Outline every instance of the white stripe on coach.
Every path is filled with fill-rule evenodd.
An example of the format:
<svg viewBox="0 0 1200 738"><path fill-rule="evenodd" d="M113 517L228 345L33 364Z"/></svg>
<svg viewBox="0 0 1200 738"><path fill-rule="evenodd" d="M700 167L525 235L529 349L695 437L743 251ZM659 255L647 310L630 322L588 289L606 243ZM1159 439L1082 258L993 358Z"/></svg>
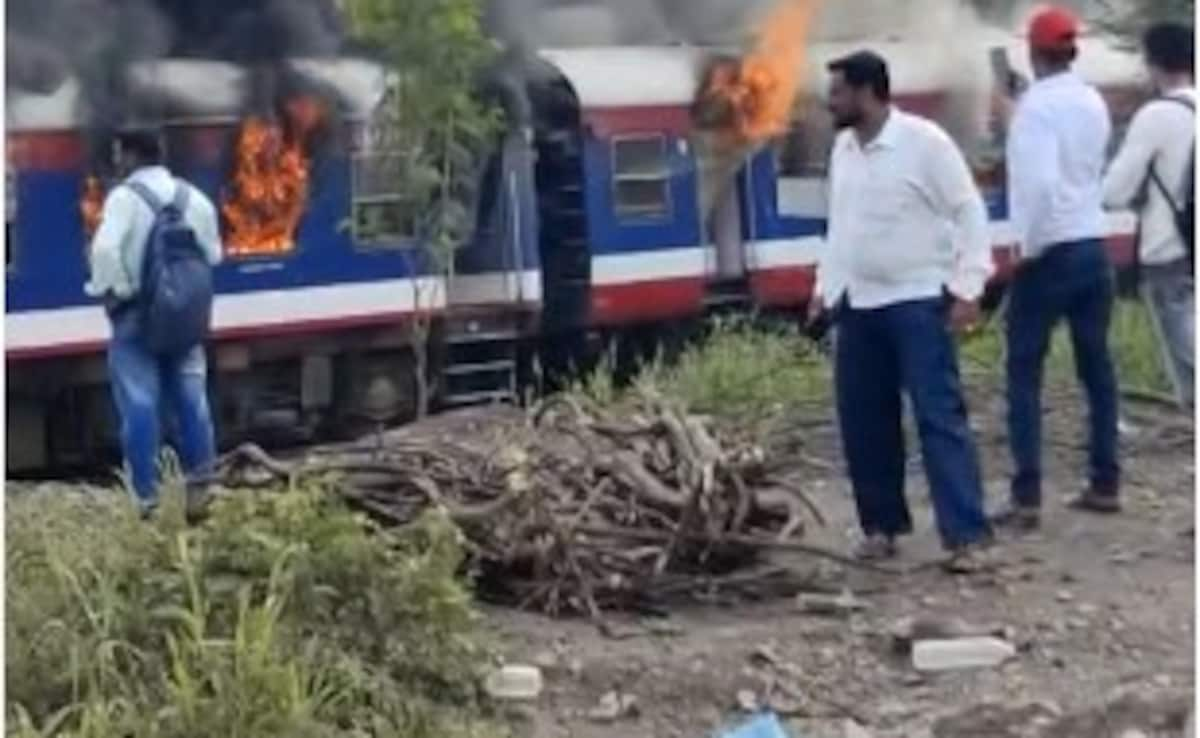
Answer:
<svg viewBox="0 0 1200 738"><path fill-rule="evenodd" d="M416 280L409 279L217 295L214 304L213 327L215 331L276 326L299 322L364 317L383 312L413 312L418 306L423 309L440 309L446 306L445 282L439 277L424 277ZM6 350L26 350L78 343L105 342L111 337L108 322L101 307L94 305L68 308L7 313L5 323Z"/></svg>
<svg viewBox="0 0 1200 738"><path fill-rule="evenodd" d="M628 254L604 255L592 258L593 283L600 286L674 279L702 278L708 273L710 264L715 270L715 253L712 246L705 248L694 247L645 250ZM747 269L753 271L814 266L818 261L824 241L822 236L813 236L761 240L748 244ZM1136 216L1129 212L1107 213L1105 225L1107 236L1131 235L1136 232ZM1011 246L1016 240L1010 221L990 221L989 226L993 247Z"/></svg>

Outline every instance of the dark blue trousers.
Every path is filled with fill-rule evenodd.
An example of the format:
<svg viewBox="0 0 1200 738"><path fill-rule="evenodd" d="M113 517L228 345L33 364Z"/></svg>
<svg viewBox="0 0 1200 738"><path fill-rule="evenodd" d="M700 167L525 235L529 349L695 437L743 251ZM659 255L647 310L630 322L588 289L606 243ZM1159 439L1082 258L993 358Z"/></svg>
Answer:
<svg viewBox="0 0 1200 738"><path fill-rule="evenodd" d="M969 429L959 374L956 346L947 323L947 302L940 299L902 303L871 310L843 309L838 319L836 361L836 390L843 445L863 533L900 536L913 530L905 493L905 442L902 424L902 390L909 394L917 423L925 466L940 536L947 547L961 546L985 538L990 532L983 505L983 491L977 451Z"/></svg>
<svg viewBox="0 0 1200 738"><path fill-rule="evenodd" d="M1120 476L1118 461L1118 396L1115 372L1109 351L1108 336L1114 299L1114 283L1110 262L1101 240L1090 240L1056 245L1040 257L1020 266L1011 283L1007 322L1007 393L1009 409L1009 435L1015 470L1012 488L1013 502L1028 506L1039 506L1042 498L1041 429L1042 412L1041 397L1044 364L1055 325L1065 317L1069 327L1077 374L1089 400L1090 480L1096 492L1116 495Z"/></svg>

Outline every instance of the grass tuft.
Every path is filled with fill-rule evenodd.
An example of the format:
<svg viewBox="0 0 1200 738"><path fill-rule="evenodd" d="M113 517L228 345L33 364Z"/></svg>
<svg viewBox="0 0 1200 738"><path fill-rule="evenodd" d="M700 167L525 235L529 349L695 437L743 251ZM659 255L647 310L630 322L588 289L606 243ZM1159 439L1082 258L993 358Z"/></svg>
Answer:
<svg viewBox="0 0 1200 738"><path fill-rule="evenodd" d="M201 531L183 528L178 502L165 508L161 523L142 524L124 495L52 489L9 498L6 523L8 736L178 738L286 736L394 736L406 738L501 735L480 717L485 712L477 685L488 655L477 635L469 592L457 576L463 558L459 533L447 519L434 513L403 535L374 529L323 489L303 489L288 494L238 491L216 506L214 519Z"/></svg>

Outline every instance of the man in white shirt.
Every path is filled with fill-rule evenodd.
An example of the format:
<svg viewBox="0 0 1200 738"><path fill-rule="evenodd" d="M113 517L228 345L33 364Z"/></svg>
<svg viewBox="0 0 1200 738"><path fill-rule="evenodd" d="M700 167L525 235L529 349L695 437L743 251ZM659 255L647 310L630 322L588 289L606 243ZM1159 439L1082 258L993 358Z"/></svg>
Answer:
<svg viewBox="0 0 1200 738"><path fill-rule="evenodd" d="M186 473L197 478L208 470L215 456L214 431L207 397L205 348L199 345L182 356L166 358L152 355L139 339L137 301L148 240L155 221L154 211L134 187L142 187L163 204L174 201L178 188L188 188L184 217L211 265L220 262L222 250L215 207L201 191L174 177L163 164L163 150L158 131L131 128L117 136L121 167L129 176L108 194L90 248L90 278L85 287L86 294L104 301L113 331L108 350L109 377L121 425L121 441L134 492L143 517L150 518L158 507L158 477L157 462L161 436L159 420L162 403L177 416L179 434L179 452ZM193 520L203 513L203 485L189 486L187 512Z"/></svg>
<svg viewBox="0 0 1200 738"><path fill-rule="evenodd" d="M992 537L984 511L979 461L968 423L951 328L968 329L979 317L978 303L992 269L986 210L966 162L950 137L933 123L892 107L887 63L872 52L860 52L830 64L829 106L840 129L832 155L829 227L810 318L832 307L836 323L836 390L843 445L865 540L858 554L871 559L895 555L895 539L913 530L904 490L906 459L902 426L902 389L909 394L917 421L933 505L943 544L952 554L946 568L961 572L978 564L977 549Z"/></svg>
<svg viewBox="0 0 1200 738"><path fill-rule="evenodd" d="M1019 263L1010 286L1007 322L1007 385L1010 443L1016 471L1012 484L1012 507L999 515L996 522L1031 530L1039 525L1042 496L1041 437L1041 388L1044 363L1054 326L1062 317L1068 321L1079 376L1087 394L1090 412L1090 485L1084 494L1072 503L1072 507L1099 512L1119 511L1119 468L1117 456L1117 384L1107 341L1115 292L1111 265L1104 245L1105 219L1102 207L1102 176L1111 130L1110 114L1101 95L1070 69L1077 53L1078 22L1072 12L1052 6L1034 15L1029 30L1030 53L1036 80L1016 105L1007 145L1009 215L1018 239Z"/></svg>
<svg viewBox="0 0 1200 738"><path fill-rule="evenodd" d="M1153 320L1168 370L1181 405L1194 404L1194 276L1189 251L1176 220L1176 212L1182 210L1187 188L1195 186L1191 181L1195 139L1194 29L1180 24L1168 23L1153 26L1144 36L1143 45L1147 65L1160 97L1143 106L1133 118L1120 150L1112 163L1104 181L1104 203L1112 209L1138 208L1140 217L1138 252L1143 294Z"/></svg>

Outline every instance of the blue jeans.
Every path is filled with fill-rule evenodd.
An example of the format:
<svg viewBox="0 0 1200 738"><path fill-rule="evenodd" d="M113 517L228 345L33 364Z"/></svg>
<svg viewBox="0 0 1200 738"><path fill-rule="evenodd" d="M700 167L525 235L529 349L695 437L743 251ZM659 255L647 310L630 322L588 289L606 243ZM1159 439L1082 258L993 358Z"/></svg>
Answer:
<svg viewBox="0 0 1200 738"><path fill-rule="evenodd" d="M1007 387L1010 445L1016 468L1011 491L1015 505L1040 507L1042 495L1041 434L1042 407L1041 394L1044 364L1056 322L1065 317L1069 327L1077 373L1089 403L1090 474L1093 491L1116 496L1119 482L1117 381L1107 342L1114 299L1114 281L1108 257L1101 240L1088 240L1056 245L1039 258L1020 266L1011 283L1007 322Z"/></svg>
<svg viewBox="0 0 1200 738"><path fill-rule="evenodd" d="M143 510L151 510L158 505L158 455L161 445L161 420L164 408L172 413L177 423L178 437L176 446L185 471L190 477L208 472L215 458L214 429L209 407L206 384L206 359L203 347L199 346L178 357L164 358L151 355L139 342L129 316L121 316L114 320L113 337L108 348L108 368L114 400L120 420L120 434L124 457L130 473L133 489Z"/></svg>
<svg viewBox="0 0 1200 738"><path fill-rule="evenodd" d="M978 455L970 430L960 381L956 346L947 323L947 301L939 299L903 303L870 310L844 309L838 319L836 339L836 391L843 446L863 533L896 536L911 532L912 524L904 490L906 458L902 419L902 389L908 392L914 411L938 529L945 547L951 548L975 542L991 534L983 506L983 491Z"/></svg>
<svg viewBox="0 0 1200 738"><path fill-rule="evenodd" d="M1142 266L1143 294L1163 357L1164 365L1181 406L1191 407L1194 402L1194 326L1195 316L1194 279L1190 263L1185 259L1170 264Z"/></svg>

